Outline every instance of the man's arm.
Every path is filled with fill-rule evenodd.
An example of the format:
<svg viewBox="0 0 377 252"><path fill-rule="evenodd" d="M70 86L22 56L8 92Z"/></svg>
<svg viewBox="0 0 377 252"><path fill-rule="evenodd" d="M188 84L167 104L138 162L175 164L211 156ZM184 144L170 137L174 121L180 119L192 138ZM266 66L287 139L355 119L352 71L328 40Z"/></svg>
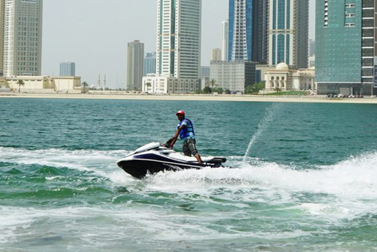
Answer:
<svg viewBox="0 0 377 252"><path fill-rule="evenodd" d="M172 137L172 141L170 145L170 148L173 148L174 145L177 140L177 139L179 135L180 130L184 128L185 126L183 123L176 131L174 136Z"/></svg>

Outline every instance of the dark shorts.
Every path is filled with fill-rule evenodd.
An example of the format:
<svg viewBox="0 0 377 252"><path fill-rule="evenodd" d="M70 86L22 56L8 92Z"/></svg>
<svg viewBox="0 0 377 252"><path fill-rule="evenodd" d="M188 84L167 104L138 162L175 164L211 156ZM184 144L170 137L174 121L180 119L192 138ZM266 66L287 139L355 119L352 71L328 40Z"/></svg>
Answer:
<svg viewBox="0 0 377 252"><path fill-rule="evenodd" d="M192 155L194 156L199 153L198 152L196 148L196 140L191 138L189 138L183 142L183 152L186 156L190 156Z"/></svg>

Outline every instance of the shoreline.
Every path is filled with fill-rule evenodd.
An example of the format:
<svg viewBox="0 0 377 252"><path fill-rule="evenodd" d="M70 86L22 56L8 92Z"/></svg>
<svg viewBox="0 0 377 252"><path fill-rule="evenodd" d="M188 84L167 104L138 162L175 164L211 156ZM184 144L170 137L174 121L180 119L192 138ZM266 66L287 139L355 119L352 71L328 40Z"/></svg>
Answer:
<svg viewBox="0 0 377 252"><path fill-rule="evenodd" d="M10 93L0 93L0 98L31 98L54 99L98 99L107 100L111 99L120 100L152 100L159 101L157 100L172 101L222 101L245 102L280 102L303 103L332 103L377 104L377 98L365 97L367 98L328 98L324 96L296 96L298 97L290 96L273 96L251 95L214 95L192 94L182 94L158 95L136 94L113 93L105 94L86 93L84 94L79 93L73 94L59 94L27 93Z"/></svg>

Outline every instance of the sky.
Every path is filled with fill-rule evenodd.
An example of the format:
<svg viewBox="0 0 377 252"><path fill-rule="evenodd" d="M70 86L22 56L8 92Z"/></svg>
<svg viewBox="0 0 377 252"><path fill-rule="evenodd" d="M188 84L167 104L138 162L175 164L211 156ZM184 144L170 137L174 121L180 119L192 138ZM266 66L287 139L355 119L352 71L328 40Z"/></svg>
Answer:
<svg viewBox="0 0 377 252"><path fill-rule="evenodd" d="M81 82L85 81L91 85L97 86L99 75L102 83L106 74L106 86L112 88L126 88L126 54L128 42L139 40L144 43L145 52L156 52L156 0L45 0L43 8L42 75L59 76L60 62L76 62L76 75L81 77ZM229 0L202 0L202 48L201 66L209 66L209 60L212 48L221 48L222 29L221 22L228 18L228 6ZM314 22L315 0L309 0L310 4L309 33L309 38L314 39Z"/></svg>

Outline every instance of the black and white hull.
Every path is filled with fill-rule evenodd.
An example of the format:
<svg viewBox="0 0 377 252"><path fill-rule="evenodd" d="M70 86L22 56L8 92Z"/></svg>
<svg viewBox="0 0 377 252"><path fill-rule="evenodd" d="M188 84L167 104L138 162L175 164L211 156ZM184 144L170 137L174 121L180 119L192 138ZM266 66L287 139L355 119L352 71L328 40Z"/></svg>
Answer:
<svg viewBox="0 0 377 252"><path fill-rule="evenodd" d="M117 162L117 165L129 174L136 178L140 179L146 176L146 174L154 174L163 171L176 171L186 169L200 169L206 167L220 167L227 159L220 157L202 157L203 164L198 164L196 158L185 156L161 145L158 143L151 143L141 147Z"/></svg>

